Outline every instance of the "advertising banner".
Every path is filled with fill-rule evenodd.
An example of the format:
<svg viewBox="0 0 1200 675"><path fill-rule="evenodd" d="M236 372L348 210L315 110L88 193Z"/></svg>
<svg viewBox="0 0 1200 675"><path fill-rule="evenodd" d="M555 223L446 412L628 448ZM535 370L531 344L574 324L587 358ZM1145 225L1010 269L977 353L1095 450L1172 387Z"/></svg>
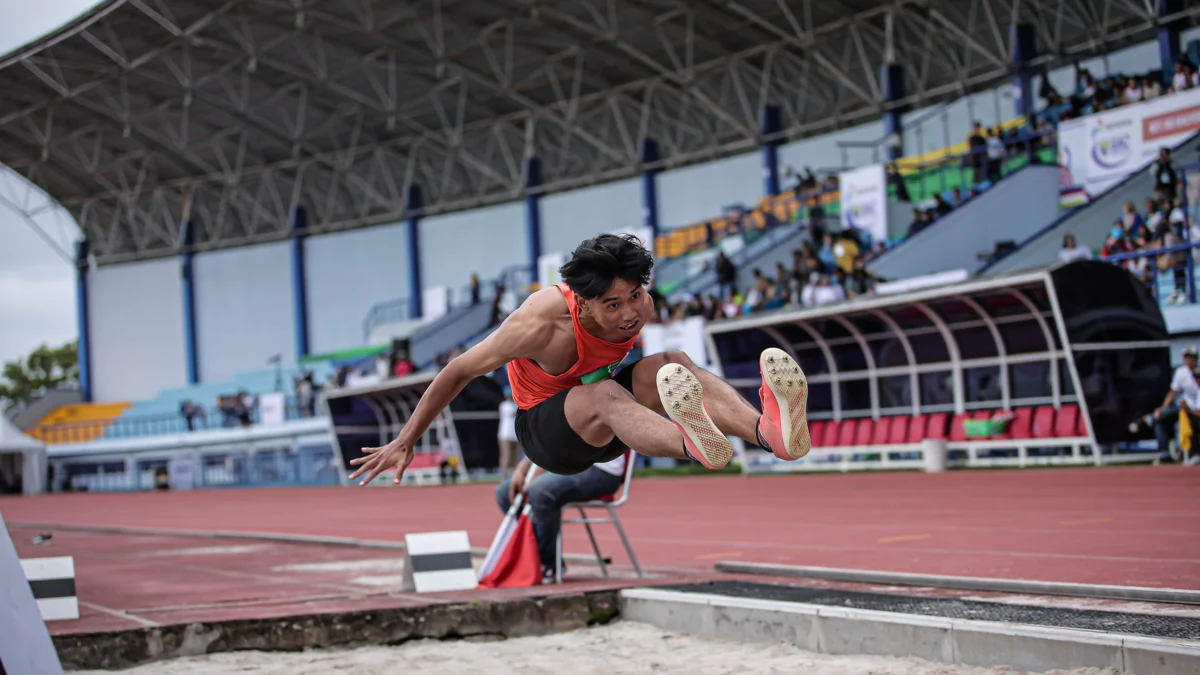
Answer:
<svg viewBox="0 0 1200 675"><path fill-rule="evenodd" d="M422 292L422 317L427 323L435 320L446 314L449 308L449 290L445 285L424 288Z"/></svg>
<svg viewBox="0 0 1200 675"><path fill-rule="evenodd" d="M260 423L265 425L282 424L286 418L286 403L284 394L281 392L270 392L258 395L259 419Z"/></svg>
<svg viewBox="0 0 1200 675"><path fill-rule="evenodd" d="M888 237L888 224L887 181L885 166L881 164L874 164L840 173L838 177L841 205L841 228L853 228L868 233L873 242L886 241Z"/></svg>
<svg viewBox="0 0 1200 675"><path fill-rule="evenodd" d="M1059 164L1062 169L1062 206L1072 206L1087 202L1153 162L1161 148L1172 148L1200 129L1200 89L1194 89L1062 122L1058 129Z"/></svg>

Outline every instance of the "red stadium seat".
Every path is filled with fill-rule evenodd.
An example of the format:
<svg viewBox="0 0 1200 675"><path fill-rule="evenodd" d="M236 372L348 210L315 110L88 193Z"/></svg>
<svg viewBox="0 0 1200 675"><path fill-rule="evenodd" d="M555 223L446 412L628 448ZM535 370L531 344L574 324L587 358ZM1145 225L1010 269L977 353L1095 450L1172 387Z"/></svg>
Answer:
<svg viewBox="0 0 1200 675"><path fill-rule="evenodd" d="M967 440L964 422L972 418L972 414L964 412L955 414L950 423L949 441L954 442L962 442Z"/></svg>
<svg viewBox="0 0 1200 675"><path fill-rule="evenodd" d="M820 447L823 440L823 435L825 427L827 423L825 420L815 420L809 422L809 433L811 446L815 448Z"/></svg>
<svg viewBox="0 0 1200 675"><path fill-rule="evenodd" d="M910 420L908 429L907 442L912 443L919 443L926 438L927 429L929 425L929 417L923 414L918 414Z"/></svg>
<svg viewBox="0 0 1200 675"><path fill-rule="evenodd" d="M858 429L855 436L854 443L855 446L871 446L875 428L877 424L872 418L864 418L859 421Z"/></svg>
<svg viewBox="0 0 1200 675"><path fill-rule="evenodd" d="M1032 438L1033 408L1023 407L1012 411L1013 417L1009 424L1007 432L992 436L992 439L999 440L1022 439Z"/></svg>
<svg viewBox="0 0 1200 675"><path fill-rule="evenodd" d="M838 446L853 446L859 424L860 419L851 419L849 420L842 420L838 441Z"/></svg>
<svg viewBox="0 0 1200 675"><path fill-rule="evenodd" d="M890 417L884 417L875 422L873 426L873 432L870 441L870 445L886 445L889 441L890 431L893 424L905 418L899 417L892 418Z"/></svg>
<svg viewBox="0 0 1200 675"><path fill-rule="evenodd" d="M946 421L950 414L942 412L936 412L929 417L929 425L925 427L925 432L924 438L928 438L935 441L942 441L946 440Z"/></svg>
<svg viewBox="0 0 1200 675"><path fill-rule="evenodd" d="M972 414L971 419L978 421L985 421L990 419L995 415L996 411L988 410L978 410ZM976 436L968 440L990 440L994 437L989 436L981 437Z"/></svg>
<svg viewBox="0 0 1200 675"><path fill-rule="evenodd" d="M923 416L912 418L905 416L898 416L891 419L888 436L886 442L888 444L904 444L908 439L910 420L914 425L919 422L924 422Z"/></svg>
<svg viewBox="0 0 1200 675"><path fill-rule="evenodd" d="M1034 413L1032 429L1032 438L1048 438L1053 437L1055 411L1052 406L1041 406L1036 409Z"/></svg>
<svg viewBox="0 0 1200 675"><path fill-rule="evenodd" d="M1053 436L1061 438L1066 437L1072 437L1080 435L1078 430L1080 423L1080 411L1078 405L1072 404L1065 404L1059 410L1053 428Z"/></svg>
<svg viewBox="0 0 1200 675"><path fill-rule="evenodd" d="M839 443L841 423L836 420L830 420L825 426L823 438L821 443L821 447L836 447Z"/></svg>

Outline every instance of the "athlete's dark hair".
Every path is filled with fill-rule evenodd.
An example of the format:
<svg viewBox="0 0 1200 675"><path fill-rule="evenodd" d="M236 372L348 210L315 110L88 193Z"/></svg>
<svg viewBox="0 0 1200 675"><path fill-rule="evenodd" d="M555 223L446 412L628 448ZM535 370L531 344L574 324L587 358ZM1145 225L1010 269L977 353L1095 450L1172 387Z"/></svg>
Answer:
<svg viewBox="0 0 1200 675"><path fill-rule="evenodd" d="M571 260L560 268L560 275L574 293L585 299L599 298L618 278L632 284L648 285L654 261L651 253L642 245L636 236L604 234L582 242L574 251Z"/></svg>

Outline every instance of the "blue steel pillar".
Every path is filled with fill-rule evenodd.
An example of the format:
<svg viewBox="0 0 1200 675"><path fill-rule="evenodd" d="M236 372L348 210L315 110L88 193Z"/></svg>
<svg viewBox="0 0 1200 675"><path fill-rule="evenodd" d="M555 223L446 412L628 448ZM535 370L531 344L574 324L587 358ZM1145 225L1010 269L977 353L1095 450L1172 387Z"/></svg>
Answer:
<svg viewBox="0 0 1200 675"><path fill-rule="evenodd" d="M308 221L307 212L304 206L297 204L291 208L290 213L292 272L293 301L294 309L296 349L296 360L301 359L309 354L309 323L308 319L305 264L305 240L307 236Z"/></svg>
<svg viewBox="0 0 1200 675"><path fill-rule="evenodd" d="M640 157L643 169L641 176L644 225L651 230L651 239L656 239L660 231L659 212L657 190L657 176L660 170L656 165L661 159L659 146L656 140L646 139L641 142Z"/></svg>
<svg viewBox="0 0 1200 675"><path fill-rule="evenodd" d="M198 348L196 336L196 318L195 313L192 248L194 241L194 234L192 222L186 219L181 225L182 253L181 257L182 279L182 303L186 374L189 385L199 383L198 356Z"/></svg>
<svg viewBox="0 0 1200 675"><path fill-rule="evenodd" d="M1183 4L1181 0L1157 0L1159 22L1157 30L1157 39L1161 61L1163 82L1164 86L1169 86L1175 70L1174 65L1180 54L1180 37L1182 25L1182 21L1178 19L1163 22L1163 18L1180 12Z"/></svg>
<svg viewBox="0 0 1200 675"><path fill-rule="evenodd" d="M405 206L407 218L406 227L408 257L410 318L415 319L419 318L423 315L422 298L423 289L421 265L420 238L420 211L423 206L423 197L419 185L410 184L405 187Z"/></svg>
<svg viewBox="0 0 1200 675"><path fill-rule="evenodd" d="M91 362L90 345L89 310L88 288L89 256L90 251L88 241L84 239L77 242L75 249L78 337L77 346L78 375L82 399L85 403L92 401L90 360Z"/></svg>
<svg viewBox="0 0 1200 675"><path fill-rule="evenodd" d="M887 145L887 161L892 162L903 155L903 148L902 144L903 134L902 115L907 109L893 104L906 98L906 88L903 68L898 64L893 63L881 65L879 77L885 109L883 117L885 136L890 138L893 134L900 142L894 145L890 141Z"/></svg>
<svg viewBox="0 0 1200 675"><path fill-rule="evenodd" d="M526 229L530 270L532 275L531 282L536 283L538 279L537 261L542 254L540 223L540 202L542 195L542 175L540 158L530 157L525 160L524 168L526 195Z"/></svg>
<svg viewBox="0 0 1200 675"><path fill-rule="evenodd" d="M778 136L782 129L781 109L777 106L769 105L762 108L761 122L763 170L765 195L769 197L778 195L780 191L778 149L782 142L782 138Z"/></svg>
<svg viewBox="0 0 1200 675"><path fill-rule="evenodd" d="M1013 85L1017 95L1015 99L1015 114L1029 119L1035 110L1034 92L1032 87L1034 73L1030 65L1036 56L1036 44L1034 28L1031 24L1010 24L1010 44L1015 70Z"/></svg>

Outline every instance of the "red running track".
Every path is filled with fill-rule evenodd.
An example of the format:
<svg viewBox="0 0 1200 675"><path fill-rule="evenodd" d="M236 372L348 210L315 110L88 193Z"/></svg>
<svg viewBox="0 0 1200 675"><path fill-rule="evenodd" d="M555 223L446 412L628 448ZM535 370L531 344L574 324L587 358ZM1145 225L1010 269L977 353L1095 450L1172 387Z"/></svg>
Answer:
<svg viewBox="0 0 1200 675"><path fill-rule="evenodd" d="M619 512L643 564L664 573L711 571L716 559L954 575L1200 589L1200 519L1195 516L1196 497L1200 496L1200 468L1170 466L842 475L721 476L635 479L631 501ZM474 547L487 547L501 516L493 500L494 484L417 488L301 488L239 489L168 493L61 494L26 498L0 498L0 510L13 529L22 557L75 554L65 533L50 547L31 547L26 542L33 532L23 522L201 531L265 532L400 541L406 532L467 529ZM283 559L369 557L396 553L312 546L338 553L303 553L279 547L245 554L277 557L246 564L270 573ZM139 568L136 584L111 560L124 539L115 535L91 535L109 539L106 567L96 564L96 574L110 577L112 583L154 587L153 570ZM598 532L602 549L624 564L616 533L602 525ZM193 539L170 547L239 546L247 542ZM566 550L579 554L589 550L580 532L568 529ZM80 581L89 575L88 542L78 537ZM176 537L136 538L130 545L152 548Z"/></svg>

